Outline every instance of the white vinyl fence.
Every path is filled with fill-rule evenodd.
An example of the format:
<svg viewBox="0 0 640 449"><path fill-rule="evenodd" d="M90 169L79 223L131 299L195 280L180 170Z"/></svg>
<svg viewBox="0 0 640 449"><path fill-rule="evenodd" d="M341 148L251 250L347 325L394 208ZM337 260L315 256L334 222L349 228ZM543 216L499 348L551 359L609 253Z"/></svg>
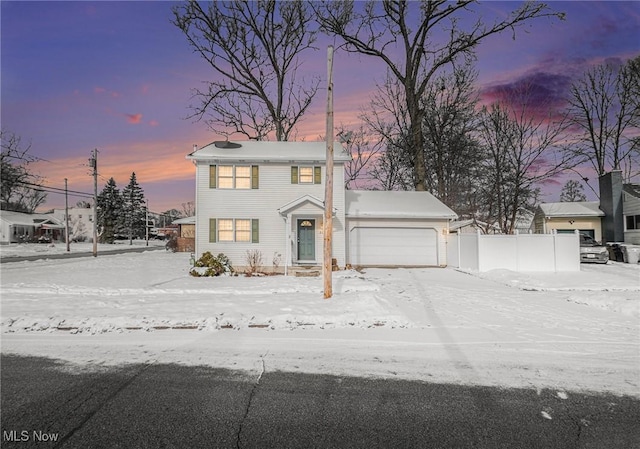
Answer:
<svg viewBox="0 0 640 449"><path fill-rule="evenodd" d="M447 254L448 265L453 267L481 272L497 269L505 269L522 272L531 271L541 272L580 271L580 243L578 231L570 234L534 234L490 235L457 233L448 235Z"/></svg>

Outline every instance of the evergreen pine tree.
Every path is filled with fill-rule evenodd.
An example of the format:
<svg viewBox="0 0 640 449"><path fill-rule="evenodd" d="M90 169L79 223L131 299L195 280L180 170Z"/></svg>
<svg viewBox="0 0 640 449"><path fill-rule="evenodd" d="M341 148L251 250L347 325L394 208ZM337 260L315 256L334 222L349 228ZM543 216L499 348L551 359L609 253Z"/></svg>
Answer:
<svg viewBox="0 0 640 449"><path fill-rule="evenodd" d="M145 217L145 201L143 189L139 185L137 181L135 171L131 175L129 183L122 191L123 205L123 226L128 235L131 245L133 238L142 238L145 234L145 228L146 224Z"/></svg>
<svg viewBox="0 0 640 449"><path fill-rule="evenodd" d="M97 200L98 212L97 210L98 220L97 224L100 234L100 243L113 243L117 234L120 230L121 226L122 206L122 196L116 185L114 178L110 178L100 194L98 195Z"/></svg>

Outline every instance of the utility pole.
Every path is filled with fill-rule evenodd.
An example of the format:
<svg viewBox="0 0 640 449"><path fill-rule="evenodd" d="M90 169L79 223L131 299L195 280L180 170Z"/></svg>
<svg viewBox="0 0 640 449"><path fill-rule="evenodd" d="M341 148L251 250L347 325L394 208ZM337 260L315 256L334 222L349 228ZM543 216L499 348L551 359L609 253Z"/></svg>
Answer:
<svg viewBox="0 0 640 449"><path fill-rule="evenodd" d="M145 230L146 246L149 246L149 213L148 200L145 200Z"/></svg>
<svg viewBox="0 0 640 449"><path fill-rule="evenodd" d="M65 189L65 233L66 251L70 253L69 231L69 221L68 198L68 179L64 177Z"/></svg>
<svg viewBox="0 0 640 449"><path fill-rule="evenodd" d="M333 59L333 46L328 46L328 57L327 106L326 129L326 165L324 211L324 219L323 223L324 233L324 260L323 267L324 289L324 298L328 299L332 297L332 224L333 198L333 144L334 137L333 114L333 83L332 79Z"/></svg>
<svg viewBox="0 0 640 449"><path fill-rule="evenodd" d="M97 177L98 173L97 168L97 149L94 149L92 153L92 157L90 160L90 165L93 169L94 187L94 197L93 220L93 257L97 257L97 237L98 239L97 230Z"/></svg>

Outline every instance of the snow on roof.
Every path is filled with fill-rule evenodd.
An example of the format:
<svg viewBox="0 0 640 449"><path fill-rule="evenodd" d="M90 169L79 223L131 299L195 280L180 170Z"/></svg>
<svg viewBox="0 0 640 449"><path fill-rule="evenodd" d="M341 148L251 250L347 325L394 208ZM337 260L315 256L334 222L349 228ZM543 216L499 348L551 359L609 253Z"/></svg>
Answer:
<svg viewBox="0 0 640 449"><path fill-rule="evenodd" d="M0 217L4 221L12 225L31 226L39 226L43 223L49 223L57 225L61 224L56 218L48 214L30 214L4 210L0 212Z"/></svg>
<svg viewBox="0 0 640 449"><path fill-rule="evenodd" d="M378 218L423 218L456 219L458 215L428 192L404 191L369 191L347 190L345 194L347 217Z"/></svg>
<svg viewBox="0 0 640 449"><path fill-rule="evenodd" d="M192 224L196 224L196 218L195 216L191 216L189 217L185 217L177 219L172 222L173 225Z"/></svg>
<svg viewBox="0 0 640 449"><path fill-rule="evenodd" d="M546 217L570 217L581 216L589 217L605 216L604 212L599 207L599 202L595 201L589 202L568 202L546 203L541 203L539 207Z"/></svg>
<svg viewBox="0 0 640 449"><path fill-rule="evenodd" d="M326 158L326 142L260 141L243 141L241 142L234 142L230 145L223 142L213 142L187 155L187 159L199 161L209 161L213 160L224 161L250 161L273 162L324 162ZM350 160L351 156L337 140L334 144L334 161L339 162L345 162Z"/></svg>

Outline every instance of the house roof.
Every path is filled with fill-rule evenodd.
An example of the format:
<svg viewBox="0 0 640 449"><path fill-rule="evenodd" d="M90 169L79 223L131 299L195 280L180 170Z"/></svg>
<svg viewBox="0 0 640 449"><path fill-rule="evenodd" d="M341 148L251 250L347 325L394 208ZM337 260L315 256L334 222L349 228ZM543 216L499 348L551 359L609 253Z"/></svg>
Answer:
<svg viewBox="0 0 640 449"><path fill-rule="evenodd" d="M197 161L235 161L258 162L300 162L315 163L326 162L326 142L260 141L243 141L241 142L213 142L188 154L185 158ZM346 152L341 143L337 141L334 144L334 162L345 162L351 160L350 154Z"/></svg>
<svg viewBox="0 0 640 449"><path fill-rule="evenodd" d="M307 194L288 203L277 210L282 215L286 215L291 211L296 209L306 204L312 204L319 208L319 209L324 210L324 201L321 200L311 195ZM337 210L333 207L333 214L335 214Z"/></svg>
<svg viewBox="0 0 640 449"><path fill-rule="evenodd" d="M173 225L194 224L196 223L196 218L195 216L191 216L189 217L185 217L177 219L173 221L172 222Z"/></svg>
<svg viewBox="0 0 640 449"><path fill-rule="evenodd" d="M640 198L640 184L624 184L623 187L623 191L637 198Z"/></svg>
<svg viewBox="0 0 640 449"><path fill-rule="evenodd" d="M349 190L345 192L346 210L346 216L353 218L410 218L457 219L457 214L428 192L404 191L370 191Z"/></svg>
<svg viewBox="0 0 640 449"><path fill-rule="evenodd" d="M568 202L546 203L542 203L538 206L546 217L578 217L582 216L587 217L596 217L605 215L603 211L599 208L599 202L595 201L589 202Z"/></svg>
<svg viewBox="0 0 640 449"><path fill-rule="evenodd" d="M0 212L0 218L11 225L32 226L38 227L48 223L49 228L65 227L56 218L48 214L32 214L10 211L3 211Z"/></svg>

